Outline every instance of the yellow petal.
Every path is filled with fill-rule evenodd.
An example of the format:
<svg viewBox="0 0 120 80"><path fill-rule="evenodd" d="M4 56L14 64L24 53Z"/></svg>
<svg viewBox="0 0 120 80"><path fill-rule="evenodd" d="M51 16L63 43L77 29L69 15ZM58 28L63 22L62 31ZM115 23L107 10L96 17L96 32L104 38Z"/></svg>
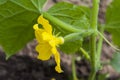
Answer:
<svg viewBox="0 0 120 80"><path fill-rule="evenodd" d="M38 22L38 23L42 25L45 30L49 33L52 34L52 26L50 25L48 20L42 17L44 16L42 14L40 17L39 15Z"/></svg>
<svg viewBox="0 0 120 80"><path fill-rule="evenodd" d="M41 29L39 29L38 24L36 24L32 27L35 29L35 36L38 42L41 43L43 42L42 37L42 33L45 31Z"/></svg>
<svg viewBox="0 0 120 80"><path fill-rule="evenodd" d="M50 40L49 43L50 46L52 47L56 47L56 44L54 40Z"/></svg>
<svg viewBox="0 0 120 80"><path fill-rule="evenodd" d="M63 71L60 66L57 65L55 68L55 69L58 73L62 73Z"/></svg>
<svg viewBox="0 0 120 80"><path fill-rule="evenodd" d="M57 66L56 65L55 69L58 73L62 73L63 71L60 66L60 55L55 46L53 49L52 47L52 51L54 55Z"/></svg>
<svg viewBox="0 0 120 80"><path fill-rule="evenodd" d="M51 40L50 39L49 44L53 47L55 47L59 45L59 44L63 44L64 43L64 39L61 37L57 37L53 36Z"/></svg>
<svg viewBox="0 0 120 80"><path fill-rule="evenodd" d="M48 42L52 39L52 35L46 32L43 32L42 35L43 40Z"/></svg>
<svg viewBox="0 0 120 80"><path fill-rule="evenodd" d="M33 27L33 29L38 30L39 28L38 29L38 24L35 24Z"/></svg>
<svg viewBox="0 0 120 80"><path fill-rule="evenodd" d="M49 23L49 21L42 16L44 15L40 15L38 18L37 23L38 21L38 23L43 25L45 23Z"/></svg>
<svg viewBox="0 0 120 80"><path fill-rule="evenodd" d="M57 45L65 43L64 42L64 38L62 37L56 37L54 38L56 46Z"/></svg>
<svg viewBox="0 0 120 80"><path fill-rule="evenodd" d="M55 70L59 73L63 72L60 66L60 55L56 48L57 45L62 44L64 43L64 39L61 37L57 37L53 35L52 34L52 26L50 25L48 20L44 18L43 18L42 14L40 17L39 15L38 22L38 23L42 25L43 27L43 29L38 27L38 24L36 24L32 27L35 29L35 35L38 42L39 43L36 47L36 51L39 53L38 58L39 59L43 60L47 60L50 59L50 58L52 55L53 54L55 58L55 61L57 65L55 68Z"/></svg>
<svg viewBox="0 0 120 80"><path fill-rule="evenodd" d="M41 45L39 43L36 47L36 50L39 54L37 58L42 60L46 60L50 59L51 55L52 55L51 48L48 44L48 43L44 44Z"/></svg>

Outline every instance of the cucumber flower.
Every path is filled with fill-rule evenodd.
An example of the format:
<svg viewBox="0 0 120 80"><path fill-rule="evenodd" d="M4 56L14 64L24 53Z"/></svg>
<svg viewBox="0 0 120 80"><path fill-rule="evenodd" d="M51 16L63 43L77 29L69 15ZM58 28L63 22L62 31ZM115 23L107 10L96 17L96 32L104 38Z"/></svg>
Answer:
<svg viewBox="0 0 120 80"><path fill-rule="evenodd" d="M41 16L39 16L38 20L38 24L35 24L33 27L35 31L35 35L37 42L38 40L38 45L36 46L36 50L39 54L37 58L41 60L46 60L50 59L51 56L54 55L55 61L57 65L55 68L55 70L59 73L63 72L60 66L60 55L58 51L57 50L58 45L59 45L64 43L64 39L61 37L54 36L52 33L52 26L50 25L48 20L44 18L43 18L42 14ZM42 28L39 28L38 25L41 24L42 26Z"/></svg>

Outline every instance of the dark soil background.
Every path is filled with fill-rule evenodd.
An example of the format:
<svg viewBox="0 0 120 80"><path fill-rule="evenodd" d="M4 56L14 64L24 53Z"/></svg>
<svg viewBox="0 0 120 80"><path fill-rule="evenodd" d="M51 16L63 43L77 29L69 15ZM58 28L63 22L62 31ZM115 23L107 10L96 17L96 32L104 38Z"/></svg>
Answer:
<svg viewBox="0 0 120 80"><path fill-rule="evenodd" d="M28 43L24 49L16 54L17 55L14 55L10 58L7 60L5 60L5 54L2 50L1 48L0 53L0 80L70 80L72 74L71 69L71 60L72 56L64 54L61 51L61 64L62 68L64 71L64 73L58 74L54 69L55 65L56 65L53 58L50 59L52 60L47 61L43 61L36 59L37 54L35 50L34 50L36 45L36 41L34 39L32 42ZM78 78L82 78L79 80L87 80L88 77L91 69L89 63L83 59L80 59L76 54L76 66L77 74ZM104 80L119 80L120 78L120 74L115 71L110 65L104 65L102 70L100 70L97 74L96 80L99 80L97 79L100 74L108 74L107 78ZM61 1L66 1L79 5L91 6L91 0L48 0L48 3L46 7L45 6L45 10L47 9L55 3ZM101 60L105 62L109 61L112 57L114 51L109 45L104 42L103 47L103 49L102 53ZM100 23L104 23L105 21L104 16L105 18L105 13L107 5L112 1L110 0L101 0L100 6L99 21ZM109 34L105 34L106 38L109 40L111 40L111 36Z"/></svg>

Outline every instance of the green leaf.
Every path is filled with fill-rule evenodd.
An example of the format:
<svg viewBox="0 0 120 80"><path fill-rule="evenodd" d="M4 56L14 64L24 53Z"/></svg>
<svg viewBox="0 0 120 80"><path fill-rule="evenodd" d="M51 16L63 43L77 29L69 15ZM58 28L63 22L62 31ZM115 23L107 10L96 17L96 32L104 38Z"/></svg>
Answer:
<svg viewBox="0 0 120 80"><path fill-rule="evenodd" d="M24 0L26 1L22 0L9 0L20 6L24 8L32 11L41 12L42 10L42 8L44 4L46 1L47 0Z"/></svg>
<svg viewBox="0 0 120 80"><path fill-rule="evenodd" d="M108 7L106 13L106 20L105 29L112 34L112 39L115 44L119 46L120 46L120 36L119 38L120 32L120 13L119 8L120 4L120 0L113 0L113 1Z"/></svg>
<svg viewBox="0 0 120 80"><path fill-rule="evenodd" d="M79 6L64 2L61 2L56 4L47 11L48 13L64 22L73 26L78 29L85 31L90 30L90 29L89 25L90 27L89 21L90 13L90 9L87 7ZM66 53L74 53L79 50L80 46L81 48L83 36L79 35L75 36L72 37L74 38L70 38L72 39L66 41L65 39L65 43L62 45L60 47L61 50ZM53 23L52 23L58 34L59 31L61 31L61 34L64 36L69 36L68 34L72 35L69 33L69 32L62 29L57 25L56 25ZM81 31L80 33L82 33Z"/></svg>
<svg viewBox="0 0 120 80"><path fill-rule="evenodd" d="M65 41L65 43L64 44L60 46L60 49L64 52L68 54L72 54L79 50L79 49L82 45L82 43L83 39L82 41L83 37L82 39L82 33L74 33L70 34L64 37Z"/></svg>
<svg viewBox="0 0 120 80"><path fill-rule="evenodd" d="M82 40L78 40L74 41L66 41L61 47L60 45L60 50L61 50L66 53L69 54L73 54L77 51L79 50L79 49L82 45Z"/></svg>
<svg viewBox="0 0 120 80"><path fill-rule="evenodd" d="M113 57L110 63L115 70L120 73L120 52L115 52L117 53L114 53Z"/></svg>
<svg viewBox="0 0 120 80"><path fill-rule="evenodd" d="M64 52L68 54L70 54L74 53L80 49L81 46L82 48L82 44L84 37L85 37L91 34L91 32L85 32L87 31L83 32L85 31L78 33L72 33L68 35L67 35L64 37L65 41L65 43L64 44L60 46L60 49Z"/></svg>
<svg viewBox="0 0 120 80"><path fill-rule="evenodd" d="M4 4L7 0L0 0L0 4Z"/></svg>
<svg viewBox="0 0 120 80"><path fill-rule="evenodd" d="M37 18L40 14L40 11L46 0L0 0L0 46L1 44L3 48L7 55L7 57L8 57L14 54L21 49L30 41L34 38L34 31L32 27L36 22L37 24L36 20L37 22Z"/></svg>
<svg viewBox="0 0 120 80"><path fill-rule="evenodd" d="M88 26L90 26L89 22L89 18L90 10L88 7L79 6L64 2L61 2L54 5L54 6L50 8L47 12L57 18L64 22L66 22L66 23L71 25L77 28L78 29L84 30L88 30L90 27ZM56 26L54 27L58 29L62 32L64 32L62 28L61 30L59 26Z"/></svg>

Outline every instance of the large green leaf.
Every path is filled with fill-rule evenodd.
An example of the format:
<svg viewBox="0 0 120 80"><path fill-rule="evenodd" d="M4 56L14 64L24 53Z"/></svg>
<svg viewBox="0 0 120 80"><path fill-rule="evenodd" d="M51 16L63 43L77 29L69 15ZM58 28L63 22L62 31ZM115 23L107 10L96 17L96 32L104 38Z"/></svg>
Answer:
<svg viewBox="0 0 120 80"><path fill-rule="evenodd" d="M41 12L42 7L46 0L0 0L0 46L1 44L4 50L7 54L7 56L10 56L14 54L19 50L25 46L26 44L27 43L33 39L34 37L33 29L32 28L33 24L35 24L38 16L40 15L40 10Z"/></svg>
<svg viewBox="0 0 120 80"><path fill-rule="evenodd" d="M71 25L76 28L82 30L80 31L85 30L90 30L89 24L90 10L88 7L79 6L64 2L61 2L56 4L48 10L48 13L59 19L64 22ZM67 53L73 53L77 51L80 47L82 45L82 41L81 41L83 38L83 36L79 35L80 36L76 36L74 37L78 37L80 38L76 40L73 38L70 39L72 40L65 41L65 43L60 47L62 51L66 52ZM65 31L62 29L57 25L55 26L54 27L63 33L60 34L64 34L64 37L68 32L69 31ZM52 24L54 24L53 22Z"/></svg>
<svg viewBox="0 0 120 80"><path fill-rule="evenodd" d="M90 9L87 7L79 6L64 2L61 2L54 5L54 6L50 8L47 12L59 19L62 20L62 21L67 23L79 29L81 29L85 30L89 29L89 25L90 27L89 22L88 16L89 18ZM57 28L60 30L60 27Z"/></svg>
<svg viewBox="0 0 120 80"><path fill-rule="evenodd" d="M120 9L119 11L120 7L120 0L113 0L113 1L108 7L106 13L106 22L105 26L106 28L105 29L112 34L112 38L114 43L119 46L120 46L120 36L119 38L120 32Z"/></svg>
<svg viewBox="0 0 120 80"><path fill-rule="evenodd" d="M110 63L115 70L120 73L120 52L115 52L117 53L114 53L113 57Z"/></svg>

